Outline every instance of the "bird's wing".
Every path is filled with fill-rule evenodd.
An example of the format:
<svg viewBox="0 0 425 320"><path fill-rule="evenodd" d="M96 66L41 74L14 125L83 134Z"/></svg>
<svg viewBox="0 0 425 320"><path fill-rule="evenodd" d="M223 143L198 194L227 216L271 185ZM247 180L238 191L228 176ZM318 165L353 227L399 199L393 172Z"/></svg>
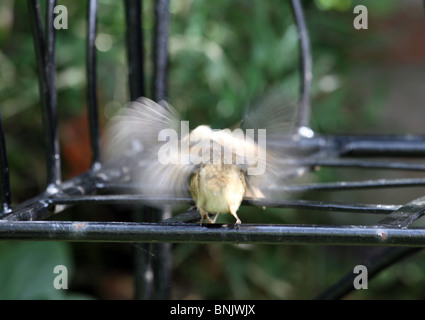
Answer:
<svg viewBox="0 0 425 320"><path fill-rule="evenodd" d="M125 164L130 172L132 183L140 189L141 193L153 200L148 203L158 207L163 207L164 202L157 199L172 199L188 196L188 179L194 169L188 158L188 152L180 147L182 133L189 132L188 123L182 122L178 113L172 106L164 102L157 103L147 98L139 98L110 120L105 133L105 157L119 165L117 159L125 157Z"/></svg>
<svg viewBox="0 0 425 320"><path fill-rule="evenodd" d="M157 147L159 133L164 129L171 129L180 134L181 122L180 117L177 111L171 106L165 102L157 103L145 97L141 97L136 101L132 102L126 107L121 109L108 123L105 135L105 157L109 159L126 152L133 150L135 152Z"/></svg>
<svg viewBox="0 0 425 320"><path fill-rule="evenodd" d="M255 100L247 107L241 123L241 128L246 132L253 130L255 134L253 140L255 144L255 150L265 155L259 158L262 161L257 163L266 168L263 174L247 174L247 183L248 191L247 196L251 195L253 198L262 197L275 197L276 192L291 178L297 177L308 170L301 166L292 165L296 160L288 149L283 148L280 142L293 140L295 131L295 120L298 104L295 93L289 91L279 86L271 89L260 98ZM289 160L293 160L291 166L286 165L284 160ZM250 163L255 163L256 157L250 159Z"/></svg>
<svg viewBox="0 0 425 320"><path fill-rule="evenodd" d="M294 127L298 104L296 94L280 86L277 86L270 89L263 95L258 98L254 99L251 103L246 106L240 127L244 130L251 129L266 129L268 135L278 135L282 137L287 137L294 134Z"/></svg>

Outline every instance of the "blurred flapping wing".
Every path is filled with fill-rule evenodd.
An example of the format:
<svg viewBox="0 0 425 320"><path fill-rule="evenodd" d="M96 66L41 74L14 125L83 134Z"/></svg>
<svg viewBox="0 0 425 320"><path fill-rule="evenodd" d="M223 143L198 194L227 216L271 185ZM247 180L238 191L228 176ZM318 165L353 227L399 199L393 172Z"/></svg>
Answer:
<svg viewBox="0 0 425 320"><path fill-rule="evenodd" d="M125 165L129 170L132 182L148 200L150 205L161 207L168 202L159 199L173 199L188 196L188 179L194 168L188 159L188 151L181 147L181 134L189 133L188 122L182 122L177 111L167 103L162 101L158 103L146 98L140 98L121 111L111 119L107 127L105 138L105 155L106 159L119 165L120 161L115 159L125 158Z"/></svg>

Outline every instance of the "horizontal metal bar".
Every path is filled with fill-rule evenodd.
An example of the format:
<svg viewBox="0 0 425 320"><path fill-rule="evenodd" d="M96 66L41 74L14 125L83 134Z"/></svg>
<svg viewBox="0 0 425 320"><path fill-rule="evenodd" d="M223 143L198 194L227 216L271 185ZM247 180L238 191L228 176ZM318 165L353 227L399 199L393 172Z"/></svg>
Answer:
<svg viewBox="0 0 425 320"><path fill-rule="evenodd" d="M312 138L288 139L282 139L282 137L269 137L267 141L267 145L276 149L280 148L288 154L294 154L304 156L312 156L317 159L324 159L335 158L339 156L368 157L381 157L385 156L402 157L425 157L425 137L421 136L403 135L405 136L379 135L317 135Z"/></svg>
<svg viewBox="0 0 425 320"><path fill-rule="evenodd" d="M350 203L336 202L324 201L302 200L254 200L246 200L254 205L258 206L262 206L274 208L286 208L303 209L318 210L322 211L362 213L366 213L387 214L399 209L402 206L398 205L388 204L387 205L381 204L372 204Z"/></svg>
<svg viewBox="0 0 425 320"><path fill-rule="evenodd" d="M19 205L12 211L2 217L5 220L39 220L47 218L53 214L61 211L69 205L88 203L117 204L129 204L140 205L147 202L160 201L163 203L172 203L193 204L193 200L189 197L183 198L160 197L155 199L138 194L95 194L109 189L104 184L100 189L96 183L96 178L94 172L91 171L63 183L60 192L53 194L42 194ZM354 212L363 213L390 213L399 209L402 206L393 204L387 205L375 204L343 203L322 201L300 200L302 199L290 200L254 200L248 198L244 200L243 205L247 205L252 204L258 206L289 208L308 209L326 211ZM295 192L314 190L318 191L323 190L338 190L362 188L404 186L405 181L395 180L397 181L379 181L359 182L339 182L327 184L318 184L286 186L284 191ZM417 179L408 179L407 182L414 186L423 184L425 181L417 181ZM128 185L124 185L123 189L117 191L123 191L127 192L131 191L136 192L138 189L132 188Z"/></svg>
<svg viewBox="0 0 425 320"><path fill-rule="evenodd" d="M414 187L420 187L425 186L425 178L406 178L404 179L380 179L357 181L342 181L322 183L300 184L290 184L283 186L274 188L275 193L295 192L318 191L343 191L357 189L389 188ZM97 185L97 189L102 190L114 191L117 193L136 193L140 192L140 188L130 184L101 183Z"/></svg>
<svg viewBox="0 0 425 320"><path fill-rule="evenodd" d="M359 263L366 266L368 271L368 277L369 281L381 271L387 267L392 265L398 261L422 250L422 248L412 247L395 247L391 248L386 248L374 256L370 257ZM389 215L384 219L378 222L378 225L405 228L424 214L425 197L421 197L403 206L399 209ZM339 299L353 290L353 281L356 276L351 270L337 282L319 295L316 299Z"/></svg>
<svg viewBox="0 0 425 320"><path fill-rule="evenodd" d="M348 159L344 158L328 159L316 159L311 159L282 160L281 163L283 165L293 166L300 167L298 166L323 167L350 168L375 169L395 170L418 171L425 171L425 164L423 163L404 162L390 161L379 161L367 159Z"/></svg>
<svg viewBox="0 0 425 320"><path fill-rule="evenodd" d="M287 208L310 209L325 211L358 212L361 213L390 213L399 209L401 205L362 204L335 202L304 200L253 200L248 198L243 201L242 205L247 205L251 204L257 206L263 207L262 206L274 208ZM155 199L141 195L127 194L122 195L97 195L75 196L62 196L46 199L46 202L53 204L76 204L87 203L120 204L142 204L149 200L150 201L156 201ZM162 203L173 203L192 204L195 202L190 198L171 198L161 197L156 200Z"/></svg>
<svg viewBox="0 0 425 320"><path fill-rule="evenodd" d="M164 204L171 203L182 203L193 204L193 200L190 198L183 198L161 197L155 198L142 195L132 194L112 194L110 195L92 195L70 196L59 196L46 199L49 203L54 204L78 204L83 203L124 204L146 204L147 201L152 202L160 201Z"/></svg>
<svg viewBox="0 0 425 320"><path fill-rule="evenodd" d="M286 192L294 192L317 191L340 191L356 189L386 188L407 187L420 187L425 185L425 178L413 178L409 179L379 179L375 180L353 181L341 181L326 183L314 183L310 184L290 185L284 186L280 188L281 191Z"/></svg>
<svg viewBox="0 0 425 320"><path fill-rule="evenodd" d="M20 206L15 208L10 212L2 216L0 221L19 221L38 220L45 219L53 215L55 210L45 201L41 200L39 201L35 201L28 204Z"/></svg>
<svg viewBox="0 0 425 320"><path fill-rule="evenodd" d="M94 170L90 170L76 177L62 183L56 193L46 192L38 195L33 198L27 200L14 207L12 211L1 216L1 220L26 220L39 220L46 219L53 215L69 207L65 204L61 205L56 205L48 200L61 195L74 196L92 194L96 192L95 175Z"/></svg>
<svg viewBox="0 0 425 320"><path fill-rule="evenodd" d="M425 156L425 137L421 136L336 136L334 141L343 146L342 151L346 154L367 154L379 156L379 155L408 156Z"/></svg>
<svg viewBox="0 0 425 320"><path fill-rule="evenodd" d="M237 226L218 224L205 225L193 224L163 224L122 222L52 221L1 221L0 226L0 240L23 240L60 241L105 242L137 242L190 243L196 242L205 243L251 243L305 245L309 244L320 245L369 245L392 246L414 246L421 247L425 246L425 229L421 228L410 229L388 228L381 228L362 226L350 226L286 225L255 225L245 224Z"/></svg>
<svg viewBox="0 0 425 320"><path fill-rule="evenodd" d="M398 205L388 205L358 204L344 203L303 200L284 200L282 201L261 201L261 204L254 201L248 201L255 205L269 207L305 209L333 212L337 211L340 212L365 213L382 214L389 214L402 207ZM199 213L196 209L196 207L191 207L188 211L175 215L172 217L163 221L164 222L199 222L201 218Z"/></svg>
<svg viewBox="0 0 425 320"><path fill-rule="evenodd" d="M102 179L100 175L108 173L105 168L98 172L90 171L71 180L62 183L56 193L52 194L44 194L29 200L24 203L19 205L11 212L1 217L5 220L39 220L44 219L66 208L66 205L89 202L120 203L125 203L142 201L137 194L138 190L133 185L114 183L114 181L120 181L120 175L107 178L109 179ZM328 191L399 187L416 187L425 185L425 178L415 178L413 179L386 179L359 181L350 182L342 181L327 183L291 185L287 185L281 188L283 192ZM358 210L360 212L389 213L400 208L400 206L394 206L386 208L379 205L345 204L315 202L290 202L286 201L269 203L259 205L282 207L295 207L309 209L336 211L354 212ZM405 140L414 141L421 143L422 139L419 137L400 139L395 139L399 142ZM183 201L188 203L192 203L191 199L187 198L185 199L172 199L172 201ZM128 193L136 193L131 197L122 194L123 192ZM111 195L93 195L97 193L106 193ZM383 141L388 138L381 137ZM114 170L116 175L118 170ZM116 195L117 192L122 195Z"/></svg>

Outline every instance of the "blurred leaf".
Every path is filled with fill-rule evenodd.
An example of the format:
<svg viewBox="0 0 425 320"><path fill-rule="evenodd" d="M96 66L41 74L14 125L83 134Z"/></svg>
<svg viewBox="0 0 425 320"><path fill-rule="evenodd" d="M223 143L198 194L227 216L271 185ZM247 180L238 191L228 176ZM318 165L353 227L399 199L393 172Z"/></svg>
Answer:
<svg viewBox="0 0 425 320"><path fill-rule="evenodd" d="M54 273L55 266L60 265L66 266L68 270L68 281L72 280L73 270L73 265L71 256L69 251L69 247L66 243L52 242L0 242L0 299L63 299L67 297L67 290L59 290L55 289L53 284L54 278L59 275ZM75 295L76 298L84 296Z"/></svg>

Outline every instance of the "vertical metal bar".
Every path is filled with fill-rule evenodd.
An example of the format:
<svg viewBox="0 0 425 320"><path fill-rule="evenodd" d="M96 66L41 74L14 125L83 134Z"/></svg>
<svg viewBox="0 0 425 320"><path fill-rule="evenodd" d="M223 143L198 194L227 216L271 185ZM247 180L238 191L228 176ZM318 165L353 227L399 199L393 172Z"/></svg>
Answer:
<svg viewBox="0 0 425 320"><path fill-rule="evenodd" d="M126 41L128 65L129 83L130 99L134 100L141 96L145 96L144 69L143 58L144 60L143 40L143 36L141 24L141 19L142 5L140 0L125 0L126 36ZM142 244L137 246L133 252L134 276L135 290L134 299L152 299L153 278L151 253L151 244ZM136 210L133 214L133 221L150 221L151 216L149 207L144 207L140 210Z"/></svg>
<svg viewBox="0 0 425 320"><path fill-rule="evenodd" d="M154 69L153 76L153 84L152 93L155 101L167 100L168 56L168 44L170 17L169 10L169 0L155 0L155 20L153 52ZM154 265L154 275L156 294L156 298L161 299L170 299L171 265L171 243L165 243L163 244L155 244L153 249L157 256ZM161 220L167 219L171 217L171 213L169 209L163 209L159 216Z"/></svg>
<svg viewBox="0 0 425 320"><path fill-rule="evenodd" d="M153 99L157 101L167 99L167 82L168 60L168 36L170 19L169 8L169 0L155 0L155 23L153 41L153 61L154 69L152 86L153 84Z"/></svg>
<svg viewBox="0 0 425 320"><path fill-rule="evenodd" d="M152 244L148 243L144 243L140 244L134 244L135 250L133 250L134 277L135 289L134 298L138 300L145 300L153 298L153 277L152 256L154 255L152 251ZM151 215L152 209L148 207L143 207L140 211L136 209L134 213L133 220L136 221L151 221Z"/></svg>
<svg viewBox="0 0 425 320"><path fill-rule="evenodd" d="M151 275L152 270L151 263L152 259L146 253L153 251L153 253L156 257L154 265L154 281L156 297L164 299L169 298L169 268L170 244L159 244L152 247L148 245L142 250L135 251L136 283L135 298L151 298L152 292L151 288L152 284L152 277L146 275ZM141 96L145 95L144 83L143 46L143 36L141 30L141 2L137 0L125 0L125 6L127 29L126 34L128 55L130 98L134 100ZM155 2L155 22L153 46L153 56L154 66L152 91L153 99L158 100L166 99L166 92L168 56L168 52L169 0L160 0ZM141 219L147 219L146 207L143 212Z"/></svg>
<svg viewBox="0 0 425 320"><path fill-rule="evenodd" d="M157 243L152 245L153 252L156 258L153 262L154 282L154 286L156 295L156 299L170 299L171 295L171 250L172 248L171 243ZM161 212L157 212L160 220L171 218L171 211L169 207Z"/></svg>
<svg viewBox="0 0 425 320"><path fill-rule="evenodd" d="M128 63L130 97L130 99L134 100L141 96L145 96L144 71L144 65L143 61L144 57L143 48L143 37L141 25L141 16L142 6L140 0L125 0L126 31L126 40Z"/></svg>
<svg viewBox="0 0 425 320"><path fill-rule="evenodd" d="M92 163L92 168L99 169L101 161L100 156L100 139L98 115L97 88L96 63L96 55L95 42L96 34L97 12L97 0L88 0L88 11L87 48L86 62L87 68L87 81L88 89L87 87L88 111L89 125L91 141Z"/></svg>
<svg viewBox="0 0 425 320"><path fill-rule="evenodd" d="M4 131L1 113L0 109L0 168L1 172L0 181L0 204L1 206L0 217L5 214L11 211L11 194L10 189L9 170L6 147Z"/></svg>
<svg viewBox="0 0 425 320"><path fill-rule="evenodd" d="M302 6L299 0L291 0L292 4L292 7L296 23L300 42L301 64L301 97L296 122L297 133L303 136L310 137L314 134L309 125L310 119L311 95L312 69L312 57L309 37Z"/></svg>
<svg viewBox="0 0 425 320"><path fill-rule="evenodd" d="M153 68L152 94L154 101L167 100L168 54L169 24L170 24L169 4L169 0L155 0L155 22L153 40ZM170 299L171 263L171 243L164 243L162 244L153 244L153 251L156 256L153 267L154 275L154 286L157 299ZM169 209L164 209L156 214L160 220L171 218L171 213Z"/></svg>
<svg viewBox="0 0 425 320"><path fill-rule="evenodd" d="M57 99L55 87L55 29L53 25L54 14L53 12L56 2L55 0L49 0L47 4L46 16L45 37L43 37L40 8L39 0L28 0L28 4L31 18L38 69L40 96L46 148L47 182L47 191L52 192L56 190L61 181L60 154L57 127Z"/></svg>

